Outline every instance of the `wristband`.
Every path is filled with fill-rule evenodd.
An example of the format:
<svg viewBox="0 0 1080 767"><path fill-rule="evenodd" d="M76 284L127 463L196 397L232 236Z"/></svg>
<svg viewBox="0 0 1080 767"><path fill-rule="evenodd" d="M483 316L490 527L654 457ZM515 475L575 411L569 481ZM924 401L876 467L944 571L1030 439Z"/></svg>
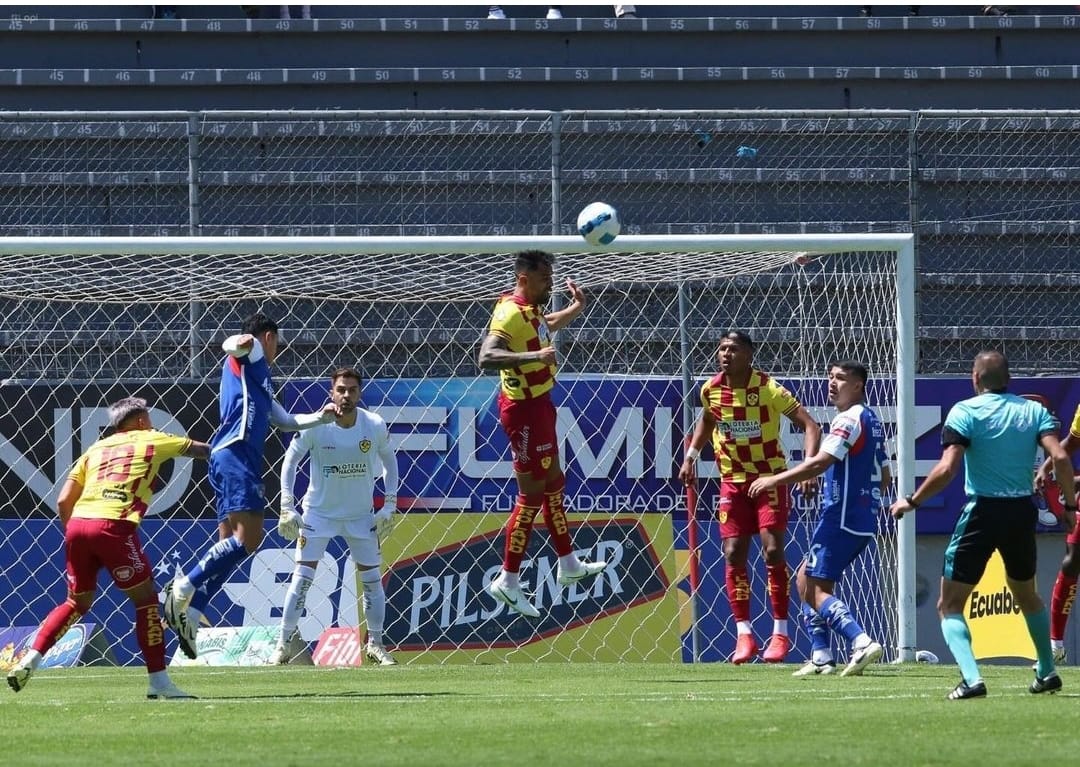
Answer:
<svg viewBox="0 0 1080 767"><path fill-rule="evenodd" d="M686 459L695 461L699 459L700 454L700 450L696 448L691 447L686 450L685 455Z"/></svg>
<svg viewBox="0 0 1080 767"><path fill-rule="evenodd" d="M914 500L914 493L910 493L904 497L904 500L914 509L920 508L918 507L921 505Z"/></svg>

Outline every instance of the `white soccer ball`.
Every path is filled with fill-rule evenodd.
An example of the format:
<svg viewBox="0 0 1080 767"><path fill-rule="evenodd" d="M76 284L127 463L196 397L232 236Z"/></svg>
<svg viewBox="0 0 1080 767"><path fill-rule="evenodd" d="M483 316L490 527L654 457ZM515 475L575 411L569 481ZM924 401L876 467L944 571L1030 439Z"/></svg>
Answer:
<svg viewBox="0 0 1080 767"><path fill-rule="evenodd" d="M577 220L578 231L589 244L594 246L607 245L613 242L619 233L621 226L617 212L612 206L602 202L594 202L584 208L579 214Z"/></svg>

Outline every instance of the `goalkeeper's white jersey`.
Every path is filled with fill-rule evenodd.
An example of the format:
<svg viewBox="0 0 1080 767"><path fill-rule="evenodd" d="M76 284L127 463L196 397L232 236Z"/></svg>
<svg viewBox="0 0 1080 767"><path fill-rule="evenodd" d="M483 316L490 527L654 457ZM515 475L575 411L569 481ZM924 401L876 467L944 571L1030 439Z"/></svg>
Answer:
<svg viewBox="0 0 1080 767"><path fill-rule="evenodd" d="M325 518L348 519L372 514L376 477L383 477L385 494L397 496L398 472L395 456L389 445L388 427L382 417L358 407L356 423L347 429L334 422L318 426L297 434L286 452L282 473L282 495L293 493L297 467L305 454L310 454L308 489L303 497L304 512L313 511Z"/></svg>

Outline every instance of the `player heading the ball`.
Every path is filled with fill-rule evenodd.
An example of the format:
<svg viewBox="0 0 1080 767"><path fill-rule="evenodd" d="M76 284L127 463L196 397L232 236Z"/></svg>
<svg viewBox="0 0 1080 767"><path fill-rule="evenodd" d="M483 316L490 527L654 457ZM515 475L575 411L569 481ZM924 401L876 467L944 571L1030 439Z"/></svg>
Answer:
<svg viewBox="0 0 1080 767"><path fill-rule="evenodd" d="M605 570L607 562L583 562L575 556L563 505L565 478L560 462L556 429L556 410L550 394L555 383L556 355L551 336L580 315L586 304L586 295L570 278L565 282L572 301L565 308L545 314L543 309L552 296L555 255L537 249L517 253L514 258L515 288L498 299L488 333L482 343L478 360L481 369L500 371L501 387L498 395L499 421L509 439L518 493L506 527L502 572L487 587L494 598L528 618L541 615L522 593L519 571L528 545L536 515L541 511L558 557L557 576L558 585L569 585Z"/></svg>

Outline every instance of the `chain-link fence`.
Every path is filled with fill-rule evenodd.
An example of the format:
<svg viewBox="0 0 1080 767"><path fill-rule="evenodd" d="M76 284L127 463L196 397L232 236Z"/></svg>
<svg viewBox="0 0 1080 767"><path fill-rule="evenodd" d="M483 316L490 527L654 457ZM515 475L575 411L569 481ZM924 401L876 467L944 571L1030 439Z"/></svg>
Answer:
<svg viewBox="0 0 1080 767"><path fill-rule="evenodd" d="M988 343L1004 347L1018 372L1080 371L1080 325L1068 312L1080 281L1075 186L1080 178L1080 113L839 112L652 112L589 113L509 112L336 112L0 114L0 231L8 235L519 234L571 233L578 209L598 198L617 205L629 233L727 233L916 231L919 236L919 371L928 374L965 374L975 351ZM70 329L58 320L54 332Z"/></svg>

